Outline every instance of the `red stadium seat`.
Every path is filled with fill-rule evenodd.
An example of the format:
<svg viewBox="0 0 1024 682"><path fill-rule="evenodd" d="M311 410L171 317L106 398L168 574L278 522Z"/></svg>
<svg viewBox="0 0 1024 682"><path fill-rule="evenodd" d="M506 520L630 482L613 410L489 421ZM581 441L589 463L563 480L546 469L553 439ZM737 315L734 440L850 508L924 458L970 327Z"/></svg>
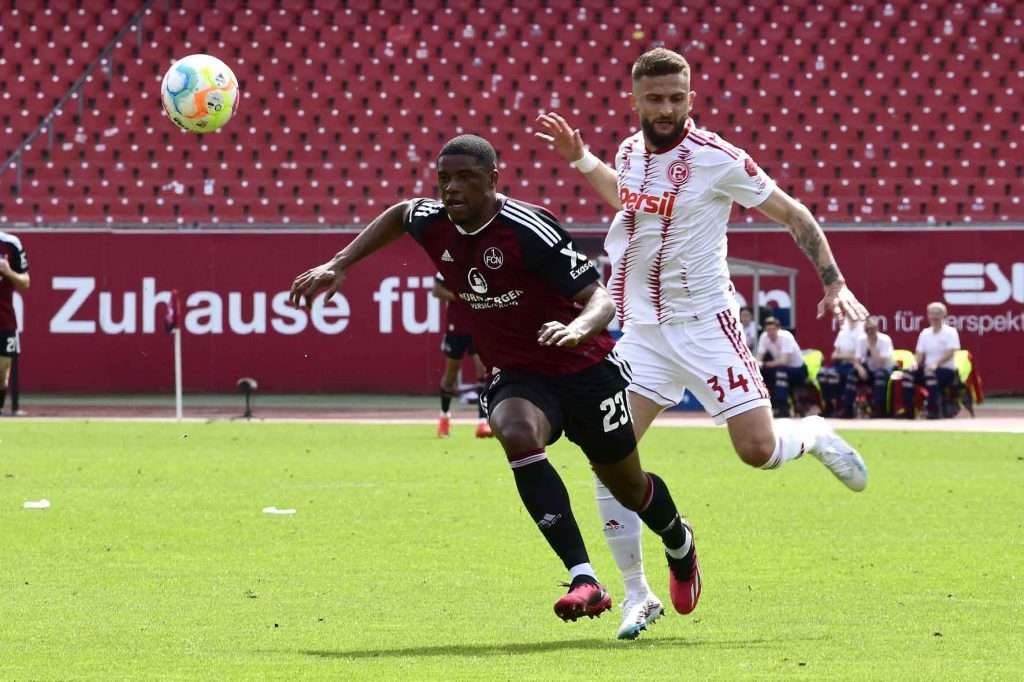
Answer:
<svg viewBox="0 0 1024 682"><path fill-rule="evenodd" d="M747 151L830 222L900 221L1024 220L1016 188L1021 182L1020 54L1024 31L1021 3L895 1L857 4L831 0L673 3L669 0L626 0L613 6L592 6L564 0L518 2L487 0L470 7L398 0L258 0L210 10L205 0L155 4L145 17L141 51L133 33L125 36L101 68L74 102L54 122L54 149L38 140L26 154L22 195L4 203L0 213L33 221L191 223L338 223L371 216L363 190L375 182L428 192L433 178L411 158L427 159L456 130L483 130L494 139L513 190L579 221L606 220L611 214L581 186L577 175L557 164L531 137L537 111L556 107L585 129L589 145L608 159L637 124L626 99L629 63L654 40L685 51L693 66L699 121ZM51 2L31 11L11 7L5 14L0 58L12 65L0 91L0 145L8 153L29 133L137 9L138 2ZM218 53L236 68L244 91L236 121L204 143L176 132L151 104L125 110L141 81L154 87L173 57L186 50ZM201 195L203 172L216 180L214 196ZM17 44L35 46L26 59ZM936 199L955 190L961 198ZM737 219L761 219L748 211Z"/></svg>

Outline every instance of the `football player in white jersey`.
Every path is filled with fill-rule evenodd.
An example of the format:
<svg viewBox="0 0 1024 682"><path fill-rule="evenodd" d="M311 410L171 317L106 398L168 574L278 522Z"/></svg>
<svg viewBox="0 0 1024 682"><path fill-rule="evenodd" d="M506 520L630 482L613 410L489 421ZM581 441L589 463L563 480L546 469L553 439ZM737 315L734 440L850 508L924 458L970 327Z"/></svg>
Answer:
<svg viewBox="0 0 1024 682"><path fill-rule="evenodd" d="M769 395L744 339L727 264L727 225L733 201L758 210L772 220L786 226L819 273L825 290L817 314L862 321L868 313L847 287L822 230L808 209L777 187L746 153L698 126L689 118L695 95L690 89L690 67L681 55L659 47L642 55L632 67L632 102L642 129L621 143L612 169L585 148L580 132L555 112L540 115L538 136L580 171L606 202L618 209L604 244L614 267L609 288L615 296L624 333L616 348L631 368L630 402L636 434L639 438L662 410L679 402L685 388L695 395L718 424L726 423L735 452L746 464L771 470L810 451L853 491L864 490L868 475L861 457L819 417L773 421ZM607 542L624 577L626 592L619 638L634 638L661 614L661 603L648 587L642 565L639 518L617 503L607 489L598 484L597 497ZM699 565L694 554L692 584L700 585Z"/></svg>

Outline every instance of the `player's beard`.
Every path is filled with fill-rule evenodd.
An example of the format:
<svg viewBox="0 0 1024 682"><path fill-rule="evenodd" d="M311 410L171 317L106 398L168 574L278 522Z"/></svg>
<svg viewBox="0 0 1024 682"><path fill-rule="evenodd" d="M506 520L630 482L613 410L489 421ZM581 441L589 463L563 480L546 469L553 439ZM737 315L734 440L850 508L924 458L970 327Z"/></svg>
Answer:
<svg viewBox="0 0 1024 682"><path fill-rule="evenodd" d="M686 125L687 117L684 113L679 119L670 133L666 134L658 133L655 127L655 123L664 121L666 119L651 119L641 118L641 126L646 139L650 145L657 149L663 148L677 141L682 135Z"/></svg>

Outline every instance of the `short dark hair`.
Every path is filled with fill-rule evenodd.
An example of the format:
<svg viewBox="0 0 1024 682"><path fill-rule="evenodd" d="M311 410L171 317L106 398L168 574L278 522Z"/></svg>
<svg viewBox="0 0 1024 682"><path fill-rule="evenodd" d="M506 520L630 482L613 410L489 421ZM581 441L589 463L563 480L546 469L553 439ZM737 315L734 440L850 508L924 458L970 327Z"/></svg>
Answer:
<svg viewBox="0 0 1024 682"><path fill-rule="evenodd" d="M485 139L479 136L470 134L463 134L449 140L444 146L439 154L438 158L448 155L469 155L478 161L480 165L489 170L497 168L497 154L492 145Z"/></svg>
<svg viewBox="0 0 1024 682"><path fill-rule="evenodd" d="M749 306L743 306L738 310L741 312L746 311L752 315L753 311L751 307Z"/></svg>
<svg viewBox="0 0 1024 682"><path fill-rule="evenodd" d="M645 52L637 59L632 68L631 75L634 82L648 76L658 76L682 73L689 79L690 68L688 63L682 55L668 49L659 47Z"/></svg>
<svg viewBox="0 0 1024 682"><path fill-rule="evenodd" d="M767 316L763 321L762 326L766 327L770 325L774 325L781 328L781 324L777 318L773 316Z"/></svg>

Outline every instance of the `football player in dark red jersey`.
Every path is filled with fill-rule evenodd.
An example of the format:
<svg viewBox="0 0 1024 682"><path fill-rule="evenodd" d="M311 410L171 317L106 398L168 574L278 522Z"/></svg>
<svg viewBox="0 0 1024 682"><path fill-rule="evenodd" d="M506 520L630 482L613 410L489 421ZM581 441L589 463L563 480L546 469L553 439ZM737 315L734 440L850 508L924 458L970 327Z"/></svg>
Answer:
<svg viewBox="0 0 1024 682"><path fill-rule="evenodd" d="M9 374L13 358L20 353L20 342L16 317L13 302L13 294L14 290L23 291L29 288L30 281L27 256L20 240L15 236L5 232L0 232L0 411L2 411L6 400Z"/></svg>
<svg viewBox="0 0 1024 682"><path fill-rule="evenodd" d="M598 615L611 607L611 598L597 580L573 514L567 491L544 450L564 433L584 451L598 477L624 506L637 512L644 523L662 538L670 569L670 592L677 610L686 614L695 608L700 592L700 576L691 529L679 515L665 482L641 468L626 393L630 368L615 355L606 327L615 314L614 303L588 258L576 251L569 236L547 210L497 194L496 152L484 138L463 134L449 141L436 159L440 200L414 199L395 204L372 221L353 242L327 262L296 276L291 288L291 303L308 306L321 291L331 296L339 289L349 268L408 232L428 254L450 290L470 308L469 327L484 363L497 370L483 397L492 430L506 452L522 502L570 574L569 592L555 603L555 614L566 620Z"/></svg>
<svg viewBox="0 0 1024 682"><path fill-rule="evenodd" d="M468 354L473 363L476 374L478 387L481 392L489 382L489 372L480 359L475 349L472 338L467 329L465 304L458 300L453 293L444 286L442 274L437 273L431 293L446 304L445 334L442 341L441 350L445 357L445 366L440 386L441 413L439 419L437 433L439 438L446 438L450 436L451 417L450 406L453 399L458 397L459 391L457 382L463 358ZM493 436L482 403L478 398L478 422L475 434L477 438L488 438Z"/></svg>

